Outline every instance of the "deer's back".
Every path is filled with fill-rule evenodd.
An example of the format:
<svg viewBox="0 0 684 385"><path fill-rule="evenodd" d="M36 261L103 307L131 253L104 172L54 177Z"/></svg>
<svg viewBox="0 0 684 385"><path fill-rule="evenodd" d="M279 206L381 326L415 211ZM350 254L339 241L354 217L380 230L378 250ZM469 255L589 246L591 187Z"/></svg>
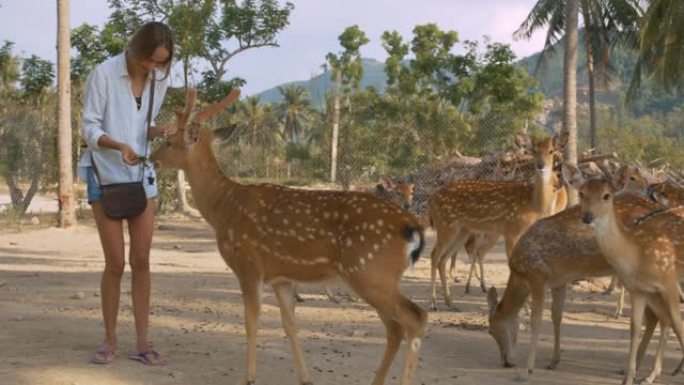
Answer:
<svg viewBox="0 0 684 385"><path fill-rule="evenodd" d="M387 201L368 193L292 189L275 185L240 186L227 199L229 209L224 222L216 231L221 233L219 237L237 242L243 254L247 254L261 263L267 277L280 275L305 281L317 281L340 273L347 274L359 272L378 263L387 264L387 268L402 273L406 266L406 246L415 231L422 232L422 228L411 214Z"/></svg>
<svg viewBox="0 0 684 385"><path fill-rule="evenodd" d="M509 264L511 269L522 275L531 274L542 274L558 284L564 284L571 281L592 276L604 276L612 273L613 269L608 263L601 251L593 228L581 222L581 210L579 206L574 206L559 213L536 222L523 235L514 248ZM626 221L634 221L658 206L653 202L644 198L630 194L626 194L616 198L615 206L617 215Z"/></svg>
<svg viewBox="0 0 684 385"><path fill-rule="evenodd" d="M506 222L515 220L529 211L529 203L532 192L532 184L525 182L497 182L464 180L454 182L438 190L430 199L429 204L431 217L449 223L457 221L475 226L479 223L494 223L502 225Z"/></svg>

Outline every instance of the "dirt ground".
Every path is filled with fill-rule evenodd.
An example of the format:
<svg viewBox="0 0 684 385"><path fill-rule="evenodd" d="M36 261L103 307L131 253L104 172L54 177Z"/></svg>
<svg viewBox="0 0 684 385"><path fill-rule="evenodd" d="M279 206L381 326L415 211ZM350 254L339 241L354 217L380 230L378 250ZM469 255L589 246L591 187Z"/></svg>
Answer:
<svg viewBox="0 0 684 385"><path fill-rule="evenodd" d="M119 343L117 359L107 367L88 364L88 358L102 340L99 289L99 280L103 264L98 238L92 222L87 219L68 231L46 226L0 226L0 385L171 384L239 384L243 374L245 343L241 297L236 278L219 257L210 228L200 220L181 217L159 218L152 251L153 280L151 338L156 348L170 359L165 367L147 367L126 357L134 349L129 272L125 275L119 321ZM552 350L552 331L548 310L545 314L536 370L530 384L619 384L628 346L628 318L612 319L616 295L602 296L603 283L582 282L570 288L564 320L561 363L554 372L544 369ZM300 336L315 385L369 384L384 349L384 331L374 311L366 303L344 300L338 304L327 301L320 287L308 286L301 289L306 301L296 307ZM512 384L518 369L502 369L494 340L486 333L486 296L476 287L472 294L464 296L465 264L459 263L460 282L452 286L457 311L449 311L441 301L439 311L430 311L427 335L423 346L416 384ZM297 377L289 345L280 326L280 316L273 293L265 290L258 342L258 384L297 384ZM423 308L429 308L429 249L414 269L406 272L402 289ZM486 266L487 282L503 290L508 272L501 246L488 258ZM674 368L680 353L673 338L668 345L664 367L667 374ZM526 354L529 332L521 331L516 362L522 363ZM672 377L665 373L658 382L664 384L684 384L684 376ZM392 368L389 384L397 384L403 353ZM652 363L653 343L644 367ZM342 286L333 287L340 295L347 292Z"/></svg>

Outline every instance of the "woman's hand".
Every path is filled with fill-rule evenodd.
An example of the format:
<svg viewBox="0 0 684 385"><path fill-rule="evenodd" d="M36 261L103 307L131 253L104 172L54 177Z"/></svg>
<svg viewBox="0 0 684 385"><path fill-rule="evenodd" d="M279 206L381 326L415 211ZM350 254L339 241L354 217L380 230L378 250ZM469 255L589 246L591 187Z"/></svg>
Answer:
<svg viewBox="0 0 684 385"><path fill-rule="evenodd" d="M141 160L140 156L129 146L126 144L121 144L120 149L122 155L122 159L125 164L132 166L139 164Z"/></svg>

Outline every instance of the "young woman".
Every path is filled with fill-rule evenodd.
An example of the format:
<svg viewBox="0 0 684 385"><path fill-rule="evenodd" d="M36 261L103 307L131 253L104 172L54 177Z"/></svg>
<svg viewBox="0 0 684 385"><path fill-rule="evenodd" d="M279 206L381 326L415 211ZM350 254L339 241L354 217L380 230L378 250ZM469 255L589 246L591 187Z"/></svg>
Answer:
<svg viewBox="0 0 684 385"><path fill-rule="evenodd" d="M90 361L97 364L107 364L113 360L117 345L116 324L120 298L120 286L125 264L125 248L122 219L114 219L106 215L102 207L100 185L138 181L142 179L148 200L145 211L138 216L127 219L130 241L129 261L132 273L132 299L137 340L137 353L131 357L151 366L164 363L163 357L152 348L148 339L148 320L151 289L149 259L153 230L157 189L153 165L141 165L141 155L150 153L148 139L172 134L172 127L154 127L154 120L162 104L167 88L174 47L172 34L168 26L158 22L151 22L142 26L132 37L125 51L97 66L87 79L81 133L89 148L79 162L79 176L87 182L88 201L91 205L104 253L105 267L101 280L101 297L105 334L104 343L93 354ZM152 110L152 125L148 136L147 120L151 86L153 76L155 87Z"/></svg>

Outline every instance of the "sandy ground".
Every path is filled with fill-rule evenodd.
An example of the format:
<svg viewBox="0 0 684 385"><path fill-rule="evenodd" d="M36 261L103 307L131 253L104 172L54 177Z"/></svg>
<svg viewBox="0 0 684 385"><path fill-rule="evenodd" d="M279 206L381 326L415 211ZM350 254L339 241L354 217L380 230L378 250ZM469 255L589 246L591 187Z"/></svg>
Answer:
<svg viewBox="0 0 684 385"><path fill-rule="evenodd" d="M77 228L66 229L9 226L0 229L0 385L167 384L239 384L243 374L245 341L241 297L236 278L220 259L208 226L199 219L177 218L159 218L152 251L153 287L151 337L156 348L169 358L165 367L147 367L125 357L135 348L130 301L130 274L126 273L119 320L119 346L117 359L107 367L88 364L89 356L102 340L99 289L99 279L103 264L98 238L92 222L84 219ZM536 370L530 384L619 384L628 346L628 318L612 320L615 296L601 296L602 285L583 282L570 288L564 321L562 362L554 372L542 368L550 358L552 340L549 313L545 314ZM369 384L384 349L384 331L374 311L363 303L346 300L339 304L328 302L319 286L301 288L306 301L297 306L301 340L315 385ZM428 328L416 384L511 384L518 369L501 368L495 343L486 330L486 296L477 289L470 295L463 295L465 267L462 263L458 265L461 282L452 286L458 312L445 309L442 301L438 312L430 311ZM297 384L297 378L288 343L281 328L279 312L272 292L266 289L258 341L258 384ZM429 307L429 253L428 249L414 270L406 273L402 289L423 308ZM506 282L508 271L502 251L499 246L486 264L487 282L502 289ZM673 369L680 353L672 339L666 352L665 373ZM523 329L519 339L517 362L523 362L530 334ZM684 376L672 377L667 374L658 382L664 384L684 384ZM389 384L397 384L401 366L399 359L393 367ZM341 287L334 287L339 294L347 292ZM650 355L645 366L653 362Z"/></svg>

